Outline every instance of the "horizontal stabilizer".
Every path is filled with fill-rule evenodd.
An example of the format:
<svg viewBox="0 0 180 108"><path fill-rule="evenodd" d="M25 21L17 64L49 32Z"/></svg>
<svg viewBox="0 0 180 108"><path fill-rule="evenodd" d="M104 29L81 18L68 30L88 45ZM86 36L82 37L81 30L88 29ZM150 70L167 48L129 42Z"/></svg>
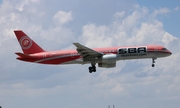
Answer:
<svg viewBox="0 0 180 108"><path fill-rule="evenodd" d="M18 52L14 53L23 58L33 58L33 57L27 54L19 53L21 52Z"/></svg>

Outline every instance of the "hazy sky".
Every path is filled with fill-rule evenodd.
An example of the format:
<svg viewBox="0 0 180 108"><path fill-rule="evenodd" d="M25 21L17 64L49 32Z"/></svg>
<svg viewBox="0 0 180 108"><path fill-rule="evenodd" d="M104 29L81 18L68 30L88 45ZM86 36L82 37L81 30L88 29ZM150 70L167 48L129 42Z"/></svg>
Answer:
<svg viewBox="0 0 180 108"><path fill-rule="evenodd" d="M180 108L180 101L180 45L180 1L176 0L172 1L164 0L149 1L143 0L60 0L0 0L0 86L0 105L4 108L106 108L110 105L114 105L118 108ZM151 67L152 59L141 60L117 61L117 67L109 69L97 68L97 72L91 74L87 71L90 64L84 65L43 65L23 62L16 60L16 56L13 52L22 52L13 31L17 29L21 29L46 50L76 49L72 42L78 42L91 48L98 47L135 45L154 44L158 44L166 47L174 53L169 57L156 60L156 66L153 68Z"/></svg>

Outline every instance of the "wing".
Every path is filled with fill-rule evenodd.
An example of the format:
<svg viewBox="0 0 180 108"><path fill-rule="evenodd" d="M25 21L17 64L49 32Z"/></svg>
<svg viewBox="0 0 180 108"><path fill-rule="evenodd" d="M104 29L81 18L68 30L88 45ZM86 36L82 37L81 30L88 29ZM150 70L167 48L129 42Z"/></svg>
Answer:
<svg viewBox="0 0 180 108"><path fill-rule="evenodd" d="M103 53L95 51L95 50L89 48L78 43L72 43L78 48L76 49L80 55L84 58L93 58L98 57L104 55Z"/></svg>

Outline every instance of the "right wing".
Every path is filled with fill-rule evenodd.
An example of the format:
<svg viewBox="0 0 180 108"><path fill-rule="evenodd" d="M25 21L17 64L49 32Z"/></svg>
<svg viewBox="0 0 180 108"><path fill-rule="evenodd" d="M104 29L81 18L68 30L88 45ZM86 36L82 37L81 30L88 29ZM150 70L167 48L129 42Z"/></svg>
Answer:
<svg viewBox="0 0 180 108"><path fill-rule="evenodd" d="M76 49L80 55L84 58L93 58L98 57L104 55L103 53L95 51L95 50L89 48L78 43L72 43L78 48Z"/></svg>

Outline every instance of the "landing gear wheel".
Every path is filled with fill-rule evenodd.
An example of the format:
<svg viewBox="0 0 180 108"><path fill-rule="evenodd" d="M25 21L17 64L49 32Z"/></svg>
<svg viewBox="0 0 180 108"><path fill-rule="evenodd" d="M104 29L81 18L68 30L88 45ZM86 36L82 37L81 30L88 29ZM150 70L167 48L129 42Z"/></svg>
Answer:
<svg viewBox="0 0 180 108"><path fill-rule="evenodd" d="M89 73L92 73L93 71L92 67L89 67Z"/></svg>
<svg viewBox="0 0 180 108"><path fill-rule="evenodd" d="M156 66L154 65L156 64L152 64L152 67Z"/></svg>
<svg viewBox="0 0 180 108"><path fill-rule="evenodd" d="M96 67L94 66L92 66L94 72L96 72Z"/></svg>
<svg viewBox="0 0 180 108"><path fill-rule="evenodd" d="M94 66L90 67L89 66L89 71L90 73L95 72L96 72L96 67Z"/></svg>

